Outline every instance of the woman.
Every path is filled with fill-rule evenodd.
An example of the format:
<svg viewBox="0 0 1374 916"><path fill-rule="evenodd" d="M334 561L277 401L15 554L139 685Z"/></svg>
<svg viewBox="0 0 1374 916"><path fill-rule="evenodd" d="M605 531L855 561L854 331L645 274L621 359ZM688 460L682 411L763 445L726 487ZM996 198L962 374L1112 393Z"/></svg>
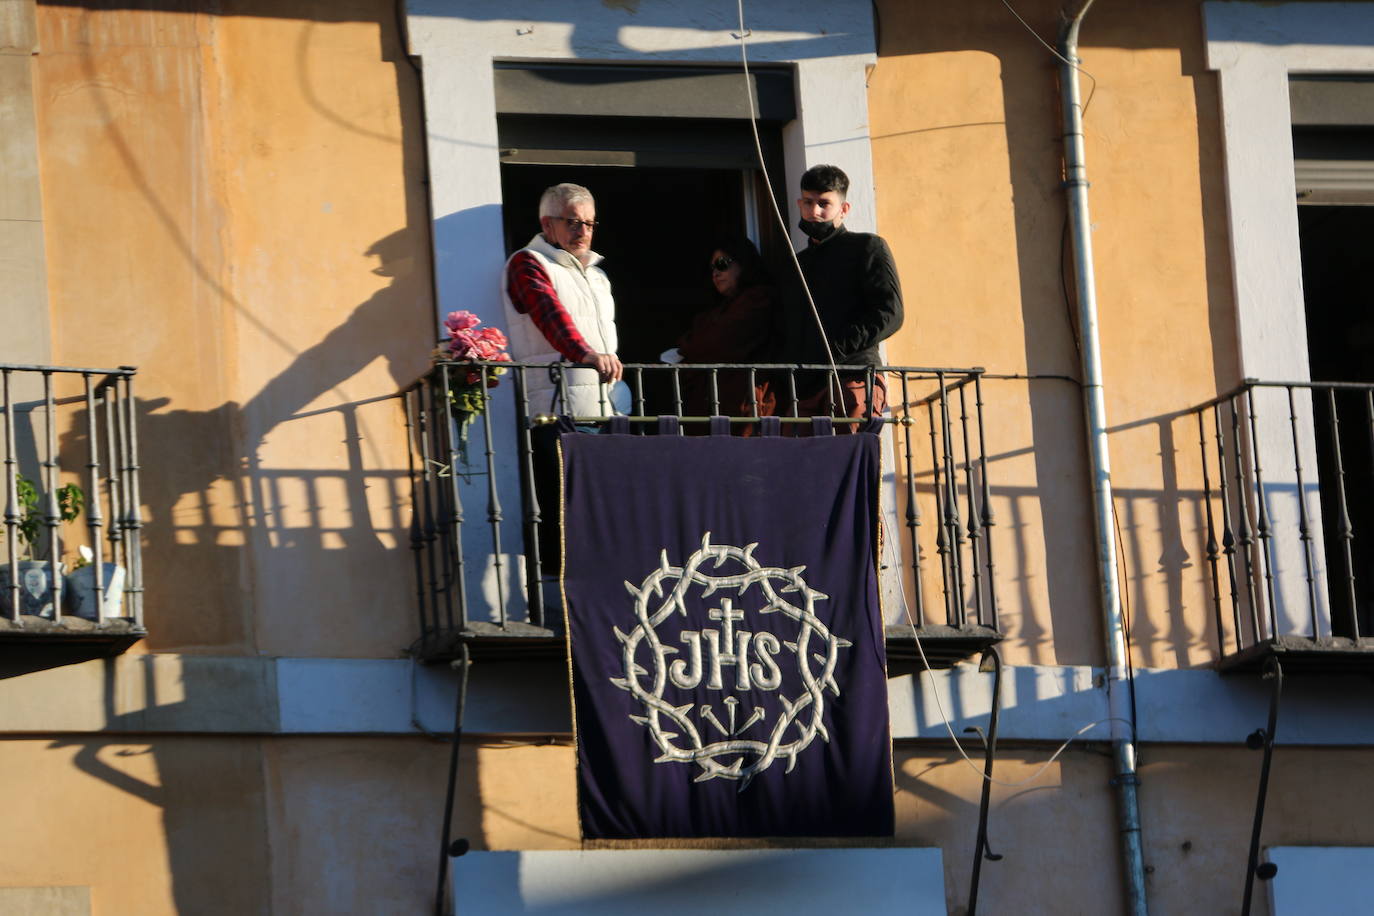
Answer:
<svg viewBox="0 0 1374 916"><path fill-rule="evenodd" d="M683 364L766 362L772 348L777 294L757 248L749 239L735 235L718 240L708 263L718 302L693 318L692 325L678 342L677 354ZM770 404L759 398L761 377L752 386L748 370L718 370L715 403L713 403L709 371L684 371L681 375L684 415L754 416L771 414ZM672 361L673 350L664 356Z"/></svg>

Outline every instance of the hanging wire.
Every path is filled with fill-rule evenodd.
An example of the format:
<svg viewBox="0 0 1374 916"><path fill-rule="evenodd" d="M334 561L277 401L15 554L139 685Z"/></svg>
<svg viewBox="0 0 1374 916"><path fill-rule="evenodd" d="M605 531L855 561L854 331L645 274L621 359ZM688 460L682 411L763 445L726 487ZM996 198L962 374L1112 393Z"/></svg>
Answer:
<svg viewBox="0 0 1374 916"><path fill-rule="evenodd" d="M1090 73L1073 61L1065 57L1056 49L1042 38L1011 5L1007 0L1000 0L1007 9L1028 32L1057 59L1087 77L1092 83L1088 96L1084 103L1082 114L1085 116L1097 88L1097 81Z"/></svg>
<svg viewBox="0 0 1374 916"><path fill-rule="evenodd" d="M1087 723L1062 742L1050 757L1029 777L1015 782L996 779L984 773L981 767L969 757L953 729L949 716L944 709L937 689L932 689L931 694L936 704L938 715L961 757L979 776L993 784L1009 788L1018 788L1037 780L1072 743L1094 727L1114 721L1126 721L1116 717L1107 717ZM924 670L933 671L923 649L907 597L905 581L899 578L900 596L905 616L920 655ZM883 520L885 536L883 540L895 569L900 564L895 542L887 528L887 520L885 516Z"/></svg>
<svg viewBox="0 0 1374 916"><path fill-rule="evenodd" d="M997 779L984 773L965 751L954 730L940 700L938 690L932 690L938 713L955 747L964 761L983 779L1002 787L1017 788L1037 780L1074 741L1093 728L1114 721L1125 721L1117 717L1108 717L1087 723L1062 742L1050 757L1028 778L1014 782ZM750 113L750 123L757 159L774 215L785 237L790 233L778 207L763 155L752 88L749 84L747 41L751 34L745 23L744 0L737 0L739 31L731 34L740 43L741 61ZM796 254L789 245L788 252L799 277L813 317L825 346L833 382L842 397L839 375L828 337ZM925 670L933 670L925 655L906 595L906 582L900 582L900 593L904 611ZM1056 56L1092 80L1095 92L1096 80L1091 75L1066 59L1036 35L1007 2L1001 0L1022 24ZM888 521L884 515L883 524L888 537L882 538L896 562L894 539L887 530Z"/></svg>
<svg viewBox="0 0 1374 916"><path fill-rule="evenodd" d="M981 778L993 784L1008 788L1018 788L1036 781L1063 753L1072 743L1093 728L1111 722L1127 722L1119 717L1107 717L1092 721L1084 725L1063 741L1048 759L1027 778L1017 781L1007 781L998 779L987 774L970 758L953 730L950 720L941 703L938 690L932 688L931 695L935 702L939 716L957 750L964 761ZM919 654L926 671L933 671L924 653L915 624L911 620L908 607L907 614ZM905 607L905 595L903 586L903 602Z"/></svg>
<svg viewBox="0 0 1374 916"><path fill-rule="evenodd" d="M1130 701L1132 741L1138 741L1136 694L1134 674L1132 627L1132 612L1129 594L1129 571L1127 567L1127 559L1120 521L1120 515L1114 508L1113 517L1115 532L1114 547L1118 554L1118 586L1122 595L1123 613L1123 633L1126 652L1126 667Z"/></svg>
<svg viewBox="0 0 1374 916"><path fill-rule="evenodd" d="M745 89L750 115L749 121L751 128L759 170L763 177L769 202L784 238L788 238L790 234L788 225L781 213L764 159L757 123L757 114L754 102L754 95L750 80L747 50L748 39L752 33L745 25L744 0L737 0L739 31L731 34L739 42ZM812 315L824 345L839 404L843 405L843 391L832 348L818 310L796 253L789 243L786 247L798 276Z"/></svg>

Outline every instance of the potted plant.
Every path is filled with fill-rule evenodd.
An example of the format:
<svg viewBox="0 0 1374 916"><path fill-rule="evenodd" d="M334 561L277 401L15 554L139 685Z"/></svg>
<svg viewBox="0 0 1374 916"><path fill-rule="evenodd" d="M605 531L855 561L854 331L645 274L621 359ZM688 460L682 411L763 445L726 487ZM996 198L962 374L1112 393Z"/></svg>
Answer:
<svg viewBox="0 0 1374 916"><path fill-rule="evenodd" d="M15 563L0 563L0 608L7 614L13 614L11 572L13 568L19 587L20 614L52 619L54 615L53 600L52 562L40 558L44 548L44 537L47 531L46 516L41 504L41 497L35 483L20 475L16 480L16 492L20 514L17 526L17 536L22 546L22 553ZM69 483L59 488L55 494L60 522L75 521L84 507L85 494L77 484ZM65 571L65 565L57 562L59 576Z"/></svg>

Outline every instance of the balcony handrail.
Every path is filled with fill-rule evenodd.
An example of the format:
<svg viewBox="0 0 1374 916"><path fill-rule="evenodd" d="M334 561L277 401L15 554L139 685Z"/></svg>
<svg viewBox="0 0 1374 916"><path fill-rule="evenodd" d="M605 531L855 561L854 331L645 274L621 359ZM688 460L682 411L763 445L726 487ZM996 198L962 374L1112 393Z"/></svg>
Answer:
<svg viewBox="0 0 1374 916"><path fill-rule="evenodd" d="M849 374L900 375L909 380L949 381L941 390L909 402L908 406L923 406L939 400L942 392L955 392L979 378L990 377L983 367L964 368L890 365L791 363L663 363L623 363L623 381L634 372L642 378L643 371L670 375L737 370L768 373L783 372L795 373L834 372ZM505 370L576 370L589 368L584 364L563 361L534 363L510 361L436 359L426 373L402 389L402 395L424 384L438 367L471 368L487 368ZM877 416L857 418L831 415L832 422L843 425L856 425L874 421L893 424L903 424L904 418ZM703 423L722 415L689 415L676 412L669 415L685 423ZM623 418L634 425L658 422L659 414L627 414ZM761 416L755 413L741 416L727 415L726 419L732 424L745 424L757 421ZM783 424L807 423L813 417L793 415L776 415ZM530 414L529 421L537 426L555 420L551 414ZM604 420L607 414L570 417L574 422ZM994 377L1011 379L1032 377L1009 375Z"/></svg>
<svg viewBox="0 0 1374 916"><path fill-rule="evenodd" d="M540 580L549 581L556 544L539 545L553 519L549 491L538 484L536 441L558 417L529 410L524 377L531 371L586 369L581 364L436 360L428 373L400 392L410 439L413 520L411 534L421 626L420 655L436 657L470 636L509 638L550 632ZM969 369L924 366L850 365L833 367L872 390L879 376L885 379L887 407L866 416L829 416L834 427L877 420L892 425L897 463L897 525L908 532L892 565L902 579L918 630L963 638L997 637L998 613L991 533L995 521L990 498L981 367ZM829 374L832 367L821 363L626 363L624 377L633 392L634 415L617 419L640 427L669 416L704 433L711 416L685 413L692 406L682 390L650 389L648 376L748 371L750 400L729 396L711 384L708 409L743 415L725 417L735 427L763 421L758 382L773 381L777 416L781 424L805 423L845 409L837 396L798 398L798 385L785 381L790 373ZM453 396L471 372L489 369L512 370L501 382L514 402L514 438L509 435L510 414L488 410L472 413L461 410ZM522 569L527 619L519 609L508 615L506 579L511 562ZM468 590L483 591L488 610L470 617ZM505 523L521 520L523 545L512 547ZM612 418L603 395L601 415L572 418L574 422L603 423ZM489 568L474 576L473 557ZM870 413L862 401L850 413Z"/></svg>
<svg viewBox="0 0 1374 916"><path fill-rule="evenodd" d="M625 369L650 369L662 371L697 369L742 369L816 371L829 371L833 368L841 372L860 372L871 370L888 373L918 373L931 376L984 375L987 369L981 367L949 367L853 364L805 363L779 362L737 363L722 362L716 363L672 363L656 362L652 363L622 363ZM568 361L536 362L435 359L433 366L446 366L537 369L555 368L586 369L587 365ZM428 370L411 384L425 380L429 375Z"/></svg>
<svg viewBox="0 0 1374 916"><path fill-rule="evenodd" d="M1374 391L1374 383L1327 380L1281 380L1246 377L1241 383L1212 398L1198 403L1183 410L1181 414L1192 414L1216 406L1255 388L1292 388L1314 390L1353 390Z"/></svg>
<svg viewBox="0 0 1374 916"><path fill-rule="evenodd" d="M17 371L56 374L87 375L94 376L98 375L107 377L101 383L118 378L133 376L138 372L137 367L129 366L124 366L113 368L96 368L42 365L0 362L0 371Z"/></svg>
<svg viewBox="0 0 1374 916"><path fill-rule="evenodd" d="M1248 387L1270 387L1324 389L1328 388L1339 389L1366 390L1374 390L1374 383L1358 382L1314 380L1299 380L1291 381L1251 378L1246 378L1241 388Z"/></svg>

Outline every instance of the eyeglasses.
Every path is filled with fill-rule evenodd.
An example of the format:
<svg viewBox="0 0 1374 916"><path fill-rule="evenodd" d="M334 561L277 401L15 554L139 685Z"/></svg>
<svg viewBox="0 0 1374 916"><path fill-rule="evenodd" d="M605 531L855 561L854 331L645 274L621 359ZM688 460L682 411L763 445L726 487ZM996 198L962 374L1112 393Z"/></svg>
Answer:
<svg viewBox="0 0 1374 916"><path fill-rule="evenodd" d="M569 231L576 231L580 228L584 228L589 232L594 231L599 224L597 220L585 220L574 218L561 218Z"/></svg>
<svg viewBox="0 0 1374 916"><path fill-rule="evenodd" d="M727 256L718 258L711 262L710 266L713 272L724 272L735 263L734 259Z"/></svg>

